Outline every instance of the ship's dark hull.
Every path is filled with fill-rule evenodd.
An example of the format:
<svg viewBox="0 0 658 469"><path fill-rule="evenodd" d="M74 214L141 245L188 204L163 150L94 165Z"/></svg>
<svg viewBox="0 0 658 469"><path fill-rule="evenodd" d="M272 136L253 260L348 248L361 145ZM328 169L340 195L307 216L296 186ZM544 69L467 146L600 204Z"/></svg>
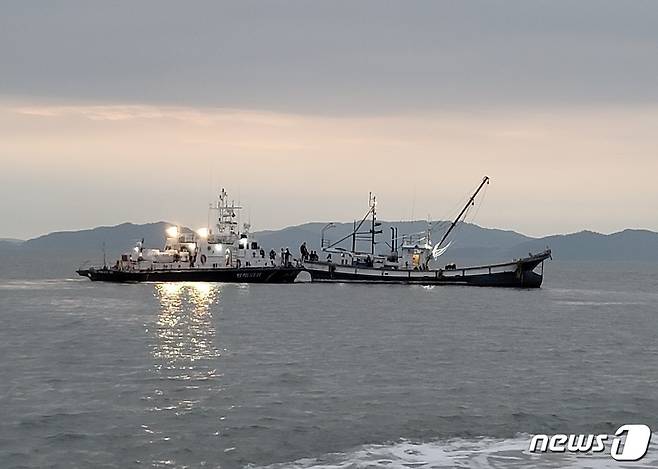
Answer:
<svg viewBox="0 0 658 469"><path fill-rule="evenodd" d="M312 282L389 283L431 285L458 285L492 287L531 288L539 288L543 280L543 262L552 254L548 251L508 263L454 269L424 270L382 269L353 266L345 266L324 262L307 262L301 267L263 267L204 269L150 270L80 269L77 273L94 281L121 282L180 282L184 281L252 283L293 283L301 271L309 272Z"/></svg>
<svg viewBox="0 0 658 469"><path fill-rule="evenodd" d="M133 270L129 271L109 269L83 269L76 271L79 275L87 277L93 281L100 281L124 283L129 282L222 282L245 283L292 283L303 269L296 267L250 267L245 268L199 269L161 270Z"/></svg>
<svg viewBox="0 0 658 469"><path fill-rule="evenodd" d="M492 287L529 288L539 288L543 280L543 262L550 257L550 250L546 252L523 259L505 264L497 264L448 270L398 270L369 268L337 265L323 262L306 263L305 268L310 274L313 282L325 282L374 283L390 283L432 285L458 285ZM541 269L538 273L537 267Z"/></svg>
<svg viewBox="0 0 658 469"><path fill-rule="evenodd" d="M369 275L362 273L334 273L319 271L310 271L313 282L333 282L338 283L342 282L359 283L389 283L431 285L456 285L521 288L540 288L544 276L533 272L526 272L522 278L513 272L475 275L459 275L448 277L442 277L434 271L427 272L425 276L414 278L397 278L380 275Z"/></svg>

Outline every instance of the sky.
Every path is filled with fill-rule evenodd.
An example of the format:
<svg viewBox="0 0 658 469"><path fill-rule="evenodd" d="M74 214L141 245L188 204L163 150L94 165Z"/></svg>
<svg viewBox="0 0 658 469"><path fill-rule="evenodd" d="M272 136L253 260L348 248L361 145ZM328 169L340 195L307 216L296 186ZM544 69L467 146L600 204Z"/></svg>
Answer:
<svg viewBox="0 0 658 469"><path fill-rule="evenodd" d="M378 195L380 219L447 219L485 174L492 178L475 223L539 236L587 229L607 233L630 227L658 230L658 186L654 182L658 169L658 2L650 1L335 1L140 1L58 1L46 2L9 1L0 3L0 237L28 238L52 231L165 220L194 227L206 225L208 204L222 186L244 205L255 229L279 228L308 221L353 220L365 211L370 190Z"/></svg>

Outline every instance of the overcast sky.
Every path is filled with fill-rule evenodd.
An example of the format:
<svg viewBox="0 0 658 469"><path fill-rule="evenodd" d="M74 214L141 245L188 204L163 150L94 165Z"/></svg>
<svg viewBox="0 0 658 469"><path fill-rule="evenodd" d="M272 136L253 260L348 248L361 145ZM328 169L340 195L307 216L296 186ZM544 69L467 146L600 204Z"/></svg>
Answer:
<svg viewBox="0 0 658 469"><path fill-rule="evenodd" d="M658 228L658 189L653 180L658 172L658 2L561 1L368 1L100 2L87 1L17 2L0 3L0 198L1 237L28 237L55 230L164 219L193 225L206 223L206 204L221 184L248 205L255 228L274 228L315 220L350 220L364 211L368 190L378 192L382 219L444 218L485 173L493 180L476 222L538 235L587 229L609 232L628 227Z"/></svg>

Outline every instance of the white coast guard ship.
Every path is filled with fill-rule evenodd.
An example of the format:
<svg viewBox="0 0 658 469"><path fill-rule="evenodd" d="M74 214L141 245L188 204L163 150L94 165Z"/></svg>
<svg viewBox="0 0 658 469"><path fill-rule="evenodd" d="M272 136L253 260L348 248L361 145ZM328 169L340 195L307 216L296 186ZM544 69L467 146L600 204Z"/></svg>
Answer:
<svg viewBox="0 0 658 469"><path fill-rule="evenodd" d="M267 252L250 233L250 225L245 223L240 227L239 211L243 208L230 201L227 193L223 188L217 201L210 206L210 213L215 221L214 226L201 228L195 232L176 226L168 227L166 234L164 249L149 249L144 247L144 241L139 242L131 252L124 253L113 265L77 270L78 274L94 280L121 282L160 281L202 281L225 282L287 283L293 282L302 269L300 265L295 265L291 253L285 251L279 254L273 251Z"/></svg>

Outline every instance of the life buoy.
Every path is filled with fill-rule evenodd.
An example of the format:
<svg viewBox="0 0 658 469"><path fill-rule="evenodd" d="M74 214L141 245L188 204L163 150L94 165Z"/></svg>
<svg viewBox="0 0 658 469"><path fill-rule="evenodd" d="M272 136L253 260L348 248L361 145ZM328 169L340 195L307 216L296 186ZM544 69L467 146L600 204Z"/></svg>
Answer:
<svg viewBox="0 0 658 469"><path fill-rule="evenodd" d="M205 254L202 254L200 257L201 264L204 265L205 265L205 264L207 260L207 258Z"/></svg>

